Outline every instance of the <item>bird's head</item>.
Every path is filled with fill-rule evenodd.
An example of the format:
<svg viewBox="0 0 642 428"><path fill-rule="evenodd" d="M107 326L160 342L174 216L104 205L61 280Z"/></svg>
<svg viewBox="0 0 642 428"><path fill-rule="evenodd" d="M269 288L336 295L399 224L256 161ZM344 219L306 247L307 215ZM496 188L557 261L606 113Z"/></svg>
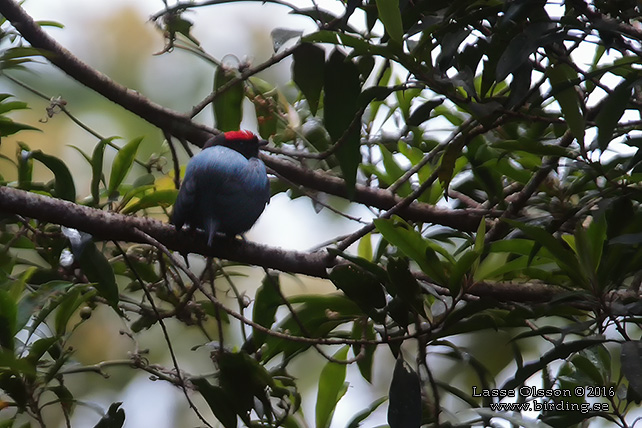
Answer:
<svg viewBox="0 0 642 428"><path fill-rule="evenodd" d="M227 147L240 153L248 159L254 157L258 157L259 147L267 144L267 141L259 139L256 135L249 131L243 130L238 131L230 131L222 133L208 140L202 149L218 145Z"/></svg>

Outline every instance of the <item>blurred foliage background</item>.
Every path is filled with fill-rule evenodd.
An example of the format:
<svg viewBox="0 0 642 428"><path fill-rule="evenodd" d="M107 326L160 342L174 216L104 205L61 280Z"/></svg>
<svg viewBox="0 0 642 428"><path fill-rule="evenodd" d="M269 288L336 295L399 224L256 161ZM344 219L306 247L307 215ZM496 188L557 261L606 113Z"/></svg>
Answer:
<svg viewBox="0 0 642 428"><path fill-rule="evenodd" d="M222 130L249 128L271 141L263 158L272 170L272 201L240 250L257 249L287 260L298 249L301 262L278 274L230 259L189 255L191 274L153 242L93 241L76 231L30 217L8 202L11 195L47 195L77 203L70 213L111 212L166 220L173 204L176 165L185 165L190 154L161 121L151 124L68 77L23 45L21 37L7 21L2 28L2 90L0 131L2 232L0 307L0 426L226 426L348 427L491 426L633 426L637 421L642 385L639 305L642 222L639 187L641 42L637 2L421 1L385 0L308 3L217 2L185 3L180 9L161 2L26 1L23 8L63 46L106 76L170 110L187 113L230 78L241 82L196 113L194 122ZM494 405L511 402L593 406L591 411L499 411ZM513 399L474 395L478 391L582 391L570 398L517 396ZM319 256L315 275L299 275L306 260ZM162 225L156 239L174 243ZM207 253L196 236L194 251ZM238 95L243 109L227 101ZM281 161L297 170L289 176ZM122 215L123 229L133 224Z"/></svg>

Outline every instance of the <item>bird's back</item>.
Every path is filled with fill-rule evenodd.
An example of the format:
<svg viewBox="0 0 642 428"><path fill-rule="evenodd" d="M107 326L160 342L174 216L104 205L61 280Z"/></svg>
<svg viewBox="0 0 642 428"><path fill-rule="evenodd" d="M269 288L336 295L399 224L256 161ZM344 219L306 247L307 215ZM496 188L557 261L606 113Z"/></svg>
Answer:
<svg viewBox="0 0 642 428"><path fill-rule="evenodd" d="M248 159L234 150L221 146L213 146L204 150L192 158L187 167L181 190L174 206L173 223L180 228L183 224L206 230L211 237L217 231L232 236L247 231L257 220L269 199L269 183L263 162L256 158Z"/></svg>

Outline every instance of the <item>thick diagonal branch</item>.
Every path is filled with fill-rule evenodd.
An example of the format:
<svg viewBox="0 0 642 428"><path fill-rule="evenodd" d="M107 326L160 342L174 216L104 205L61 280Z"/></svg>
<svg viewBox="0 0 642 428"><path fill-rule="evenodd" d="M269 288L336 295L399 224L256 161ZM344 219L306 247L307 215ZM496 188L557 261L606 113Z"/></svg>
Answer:
<svg viewBox="0 0 642 428"><path fill-rule="evenodd" d="M74 79L168 133L180 139L185 139L198 146L202 146L209 137L216 131L205 126L194 122L186 115L181 114L154 103L142 95L117 83L80 60L53 39L13 0L1 0L0 5L0 14L9 20L12 24L32 46L42 50L51 62ZM280 175L296 183L315 190L346 198L348 193L343 179L321 172L308 170L284 159L266 155L260 156L267 165ZM445 225L463 231L474 231L483 216L493 216L481 210L458 210L440 209L428 204L414 203L397 214L409 220ZM387 190L358 185L352 200L379 209L388 210L402 199Z"/></svg>
<svg viewBox="0 0 642 428"><path fill-rule="evenodd" d="M146 243L135 230L140 229L173 250L183 253L196 253L284 271L304 274L317 277L327 277L326 268L326 252L305 253L286 250L234 239L216 238L212 247L208 247L204 238L196 239L189 233L177 232L174 226L151 218L131 216L95 209L66 201L6 187L0 187L0 212L10 213L70 227L89 233L99 240L110 240L141 243Z"/></svg>

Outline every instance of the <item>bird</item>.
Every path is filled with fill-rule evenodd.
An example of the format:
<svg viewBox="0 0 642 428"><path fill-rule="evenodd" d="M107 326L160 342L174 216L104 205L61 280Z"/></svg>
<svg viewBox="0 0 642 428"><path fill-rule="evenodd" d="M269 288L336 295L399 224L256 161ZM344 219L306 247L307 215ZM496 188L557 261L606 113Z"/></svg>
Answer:
<svg viewBox="0 0 642 428"><path fill-rule="evenodd" d="M249 131L241 130L222 133L209 139L205 144L202 151L193 157L188 163L183 181L173 208L171 221L177 230L181 230L185 224L192 229L197 228L205 231L208 238L208 246L212 246L214 236L219 232L230 238L243 233L252 227L264 210L270 199L270 187L265 165L258 157L259 147L268 143Z"/></svg>

